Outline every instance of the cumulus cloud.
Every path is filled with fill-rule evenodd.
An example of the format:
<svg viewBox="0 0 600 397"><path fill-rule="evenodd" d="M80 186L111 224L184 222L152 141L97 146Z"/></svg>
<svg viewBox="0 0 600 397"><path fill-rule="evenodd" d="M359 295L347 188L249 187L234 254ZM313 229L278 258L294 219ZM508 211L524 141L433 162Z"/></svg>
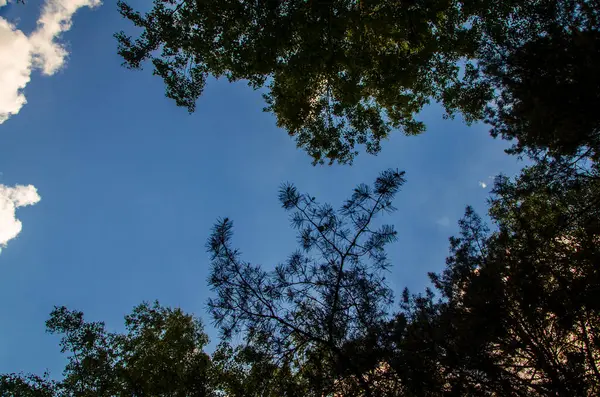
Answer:
<svg viewBox="0 0 600 397"><path fill-rule="evenodd" d="M6 121L10 116L18 113L22 107L27 102L23 90L30 81L32 71L38 69L45 75L51 75L57 72L64 64L68 54L64 46L57 42L61 33L68 31L71 27L73 14L81 7L94 7L100 4L100 0L47 0L43 6L36 28L31 34L27 35L5 19L0 16L0 124ZM7 5L7 0L0 0L0 7Z"/></svg>
<svg viewBox="0 0 600 397"><path fill-rule="evenodd" d="M18 185L11 187L0 184L0 248L5 247L7 243L18 235L22 229L22 222L16 218L16 209L20 207L36 204L41 199L35 187L31 185Z"/></svg>
<svg viewBox="0 0 600 397"><path fill-rule="evenodd" d="M26 102L25 96L20 91L26 86L30 79L31 69L31 46L27 37L20 31L15 29L15 27L4 19L0 17L0 124L7 120L10 115L18 113L20 109Z"/></svg>

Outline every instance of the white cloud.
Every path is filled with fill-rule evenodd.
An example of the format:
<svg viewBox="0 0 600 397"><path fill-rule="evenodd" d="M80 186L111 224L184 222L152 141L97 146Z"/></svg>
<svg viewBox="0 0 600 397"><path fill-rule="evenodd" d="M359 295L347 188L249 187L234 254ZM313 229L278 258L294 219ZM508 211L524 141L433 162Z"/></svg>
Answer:
<svg viewBox="0 0 600 397"><path fill-rule="evenodd" d="M436 220L436 224L442 227L448 227L450 224L450 219L446 216L444 216Z"/></svg>
<svg viewBox="0 0 600 397"><path fill-rule="evenodd" d="M14 187L10 187L0 184L0 248L5 247L7 243L18 235L22 229L22 222L16 218L16 209L20 207L36 204L41 199L35 187L31 185L17 185Z"/></svg>
<svg viewBox="0 0 600 397"><path fill-rule="evenodd" d="M27 37L4 19L0 17L0 124L7 120L12 114L16 114L27 101L21 91L27 84L30 80L31 68L31 46Z"/></svg>
<svg viewBox="0 0 600 397"><path fill-rule="evenodd" d="M487 184L485 182L481 181L478 182L478 183L480 187L484 189L487 188Z"/></svg>
<svg viewBox="0 0 600 397"><path fill-rule="evenodd" d="M23 90L30 81L32 70L39 69L46 75L51 75L55 73L63 66L68 55L66 50L57 40L61 33L68 31L71 27L73 14L81 7L94 7L100 4L100 0L47 0L44 5L35 30L28 36L6 20L0 17L0 124L6 121L10 116L18 113L22 107L27 103ZM0 0L0 7L7 5L7 0Z"/></svg>

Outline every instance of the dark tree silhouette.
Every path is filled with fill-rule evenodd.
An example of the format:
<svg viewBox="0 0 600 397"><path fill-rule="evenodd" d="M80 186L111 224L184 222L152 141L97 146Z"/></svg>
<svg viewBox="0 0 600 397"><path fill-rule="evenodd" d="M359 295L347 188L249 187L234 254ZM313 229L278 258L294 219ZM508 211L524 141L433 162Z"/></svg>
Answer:
<svg viewBox="0 0 600 397"><path fill-rule="evenodd" d="M600 84L598 77L600 68L600 2L596 0L548 0L526 1L509 0L500 2L482 2L471 6L475 15L473 26L480 40L477 52L477 63L468 77L475 85L492 87L497 94L487 107L484 118L492 127L492 135L516 141L510 153L534 154L542 150L555 156L578 155L580 150L590 148L597 152L599 141L598 135L599 123L595 110L600 103L598 91Z"/></svg>
<svg viewBox="0 0 600 397"><path fill-rule="evenodd" d="M587 157L539 158L516 178L497 177L488 212L494 224L489 226L469 207L460 223L460 235L450 239L450 253L443 272L430 275L434 287L416 296L404 290L399 312L390 307L392 295L383 278L388 265L384 246L397 238L393 227L379 224L378 215L395 210L391 201L404 182L404 174L390 170L382 173L371 187L361 184L339 210L318 203L312 196L300 194L293 185L282 186L280 200L298 231L302 249L271 270L242 261L240 253L231 247L232 223L227 218L217 223L208 244L213 259L209 283L216 295L209 303L210 311L225 338L210 358L203 350L208 341L198 320L178 310L143 304L126 317L126 333L108 333L102 323L84 321L82 313L57 307L47 324L48 331L62 335L61 349L69 355L63 378L57 381L44 376L11 374L0 376L0 395L9 397L124 396L383 396L387 397L448 396L596 396L600 391L600 213L600 167ZM231 346L227 340L236 333L243 337L240 346Z"/></svg>
<svg viewBox="0 0 600 397"><path fill-rule="evenodd" d="M280 192L280 200L284 209L292 212L292 225L297 228L302 249L292 254L288 260L270 271L243 261L239 252L231 246L232 222L227 218L217 223L208 245L213 261L209 283L218 296L209 301L210 312L226 338L240 331L248 342L277 359L313 370L310 377L317 377L325 389L334 388L337 375L335 368L339 365L354 367L354 375L363 380L363 365L346 356L344 346L351 341L366 336L384 320L393 295L385 283L384 271L388 265L384 246L396 239L396 231L390 225L374 226L375 218L380 214L393 211L392 200L404 182L404 173L388 169L379 176L372 187L361 185L357 187L349 200L337 211L327 204L321 205L312 196L300 194L293 185L285 185Z"/></svg>
<svg viewBox="0 0 600 397"><path fill-rule="evenodd" d="M459 395L546 396L596 396L600 391L600 306L597 298L600 291L600 218L598 212L600 197L600 175L597 164L578 164L563 159L550 162L540 162L528 168L515 180L502 177L496 181L490 212L496 231L489 232L478 216L469 209L461 225L461 237L451 239L451 255L442 274L430 276L442 300L436 301L432 295L406 296L406 317L410 319L406 334L398 339L395 359L391 362L399 377L407 381L415 395L443 395L447 392Z"/></svg>

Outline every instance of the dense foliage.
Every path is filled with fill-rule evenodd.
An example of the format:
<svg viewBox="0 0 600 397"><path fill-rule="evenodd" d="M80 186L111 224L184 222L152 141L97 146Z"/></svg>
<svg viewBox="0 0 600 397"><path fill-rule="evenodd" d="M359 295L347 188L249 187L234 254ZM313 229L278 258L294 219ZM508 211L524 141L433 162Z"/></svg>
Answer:
<svg viewBox="0 0 600 397"><path fill-rule="evenodd" d="M107 332L102 322L88 322L84 320L83 313L62 307L55 308L46 324L48 333L61 335L60 351L68 356L62 379L58 381L50 380L47 375L42 376L12 374L0 376L0 395L5 396L196 396L212 396L212 388L209 357L203 350L209 341L198 319L179 310L144 303L135 308L125 319L126 333Z"/></svg>
<svg viewBox="0 0 600 397"><path fill-rule="evenodd" d="M411 135L421 133L425 127L415 116L430 101L441 102L449 116L459 111L467 121L484 120L492 124L492 135L518 139L517 151L542 148L561 153L573 152L581 138L598 145L598 118L594 111L599 105L599 51L598 44L600 4L597 0L509 0L500 2L459 0L409 1L368 0L217 0L155 0L153 9L142 15L122 0L118 4L120 13L143 31L136 39L122 32L118 33L119 53L129 68L140 68L145 60L151 59L155 73L164 79L169 97L192 112L209 76L245 81L255 88L264 88L267 110L275 114L278 125L295 137L298 146L306 150L315 162L351 162L361 144L370 153L376 153L392 129L400 129Z"/></svg>
<svg viewBox="0 0 600 397"><path fill-rule="evenodd" d="M426 368L438 383L428 382L424 372L410 374L421 381L414 384L413 390L431 389L431 395L441 395L448 390L461 395L593 396L600 394L600 305L597 297L600 291L600 219L597 208L600 197L599 173L596 166L577 172L568 164L539 163L525 170L517 180L498 179L491 204L490 214L496 225L496 231L490 233L477 215L469 209L461 225L461 236L451 240L451 252L446 269L441 275L432 275L433 282L442 299L436 302L431 295L407 298L411 323L409 327L422 336L424 328L430 330L425 338L410 336L408 349L402 345L399 355L403 360L407 351L423 347L428 354L408 358L417 360L419 369ZM406 370L405 362L400 360L399 371Z"/></svg>
<svg viewBox="0 0 600 397"><path fill-rule="evenodd" d="M129 68L140 68L146 59L151 59L156 74L164 79L169 97L192 112L209 76L225 77L231 81L245 80L254 88L265 88L266 109L276 115L278 125L288 131L316 162L350 162L356 153L355 145L365 145L367 152L378 153L381 142L393 128L400 128L407 134L419 134L425 125L414 117L432 98L458 104L468 95L470 101L487 96L485 92L462 89L458 60L474 56L469 30L463 26L469 20L457 1L392 1L320 0L188 1L156 0L151 11L143 15L124 2L118 2L121 14L143 30L137 39L118 32L119 52Z"/></svg>
<svg viewBox="0 0 600 397"><path fill-rule="evenodd" d="M600 104L600 82L598 71L600 67L600 1L581 0L577 1L552 1L524 2L511 13L503 16L517 25L503 30L502 39L492 41L499 44L485 46L480 57L480 69L483 79L498 90L499 95L486 112L487 121L492 127L492 135L517 140L513 151L518 153L545 150L555 156L576 154L584 146L596 151L599 145L600 123L596 110Z"/></svg>

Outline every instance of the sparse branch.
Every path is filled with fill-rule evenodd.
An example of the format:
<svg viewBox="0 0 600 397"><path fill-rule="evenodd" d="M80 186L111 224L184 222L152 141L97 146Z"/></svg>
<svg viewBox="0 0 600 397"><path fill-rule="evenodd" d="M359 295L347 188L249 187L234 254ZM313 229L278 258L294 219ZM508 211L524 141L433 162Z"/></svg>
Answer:
<svg viewBox="0 0 600 397"><path fill-rule="evenodd" d="M259 347L278 360L299 353L299 349L311 346L327 352L332 360L354 369L358 382L368 388L359 369L348 361L340 347L349 340L365 333L374 321L381 321L383 313L380 308L388 304L389 292L381 277L374 273L381 271L381 266L372 266L369 261L381 262L383 246L395 235L391 228L376 230L368 226L375 215L385 209L403 181L401 172L383 172L375 183L376 198L372 200L356 192L338 214L329 205L320 205L308 195L300 195L292 185L285 185L280 191L280 199L285 209L295 211L291 219L293 226L297 228L306 252L292 254L286 264L278 265L272 272L266 272L257 267L240 263L236 251L230 248L231 226L227 219L216 226L208 245L213 255L213 265L209 282L220 298L209 303L216 321L227 331L236 331L241 325L247 331L264 338L264 342L256 341ZM361 206L366 209L364 220L350 238L344 230L348 220L352 220ZM351 209L352 199L357 205Z"/></svg>

